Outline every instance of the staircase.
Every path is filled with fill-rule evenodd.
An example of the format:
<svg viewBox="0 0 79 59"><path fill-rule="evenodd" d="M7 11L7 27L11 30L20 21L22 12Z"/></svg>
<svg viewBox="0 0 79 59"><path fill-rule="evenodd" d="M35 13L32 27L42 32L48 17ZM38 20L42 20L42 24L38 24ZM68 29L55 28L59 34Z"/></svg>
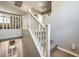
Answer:
<svg viewBox="0 0 79 59"><path fill-rule="evenodd" d="M36 46L39 53L41 57L49 57L50 55L50 24L46 25L39 21L40 19L33 13L31 9L29 11L29 31Z"/></svg>

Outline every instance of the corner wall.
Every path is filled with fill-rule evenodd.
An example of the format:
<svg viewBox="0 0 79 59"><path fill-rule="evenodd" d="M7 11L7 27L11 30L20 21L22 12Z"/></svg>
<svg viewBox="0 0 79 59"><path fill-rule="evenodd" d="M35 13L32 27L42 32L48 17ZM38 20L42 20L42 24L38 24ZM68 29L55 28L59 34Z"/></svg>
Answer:
<svg viewBox="0 0 79 59"><path fill-rule="evenodd" d="M72 1L66 1L62 2L64 1L57 2L59 1L56 1L52 2L52 12L50 16L48 17L47 18L47 23L48 23L52 24L51 35L51 39L55 41L53 42L56 42L59 46L59 47L69 50L78 54L79 54L79 2L77 1L78 2ZM72 48L72 44L75 44L76 46L76 50L74 51L70 48Z"/></svg>

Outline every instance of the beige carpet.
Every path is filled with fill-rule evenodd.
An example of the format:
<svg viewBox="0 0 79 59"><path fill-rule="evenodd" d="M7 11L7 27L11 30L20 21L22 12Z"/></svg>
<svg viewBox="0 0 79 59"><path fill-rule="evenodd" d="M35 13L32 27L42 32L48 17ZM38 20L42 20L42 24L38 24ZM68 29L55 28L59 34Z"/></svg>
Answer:
<svg viewBox="0 0 79 59"><path fill-rule="evenodd" d="M52 52L51 53L51 57L74 57L74 56L62 51L58 49L57 49Z"/></svg>

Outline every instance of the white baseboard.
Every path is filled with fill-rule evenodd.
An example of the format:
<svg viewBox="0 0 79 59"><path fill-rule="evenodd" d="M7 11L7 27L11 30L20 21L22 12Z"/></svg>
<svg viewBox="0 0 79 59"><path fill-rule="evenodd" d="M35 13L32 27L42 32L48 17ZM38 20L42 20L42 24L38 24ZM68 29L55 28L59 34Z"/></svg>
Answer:
<svg viewBox="0 0 79 59"><path fill-rule="evenodd" d="M60 47L56 47L60 50L63 51L76 57L79 57L79 54L77 54L68 50L64 49Z"/></svg>

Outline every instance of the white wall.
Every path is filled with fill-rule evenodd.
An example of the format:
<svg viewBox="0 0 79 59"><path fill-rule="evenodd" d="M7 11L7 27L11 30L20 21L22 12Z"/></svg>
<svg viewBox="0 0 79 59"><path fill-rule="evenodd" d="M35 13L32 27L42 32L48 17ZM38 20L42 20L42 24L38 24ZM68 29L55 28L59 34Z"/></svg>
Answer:
<svg viewBox="0 0 79 59"><path fill-rule="evenodd" d="M24 30L28 29L29 23L29 14L28 13L24 15L23 14L22 18L23 30Z"/></svg>
<svg viewBox="0 0 79 59"><path fill-rule="evenodd" d="M73 43L76 44L76 50L72 52L78 53L79 55L79 2L72 1L74 2L69 1L69 2L66 1L62 2L64 1L59 2L55 1L57 2L52 2L52 11L51 16L47 17L47 22L51 24L52 24L51 39L55 41L53 42L56 42L59 46L60 47L61 47L68 50L72 51L71 47Z"/></svg>
<svg viewBox="0 0 79 59"><path fill-rule="evenodd" d="M6 40L11 38L22 37L22 30L18 29L3 29L5 30L0 29L0 40Z"/></svg>
<svg viewBox="0 0 79 59"><path fill-rule="evenodd" d="M23 36L22 41L23 45L23 49L24 53L23 51L24 55L22 56L27 57L40 57L39 53L32 38L28 30L23 30Z"/></svg>

